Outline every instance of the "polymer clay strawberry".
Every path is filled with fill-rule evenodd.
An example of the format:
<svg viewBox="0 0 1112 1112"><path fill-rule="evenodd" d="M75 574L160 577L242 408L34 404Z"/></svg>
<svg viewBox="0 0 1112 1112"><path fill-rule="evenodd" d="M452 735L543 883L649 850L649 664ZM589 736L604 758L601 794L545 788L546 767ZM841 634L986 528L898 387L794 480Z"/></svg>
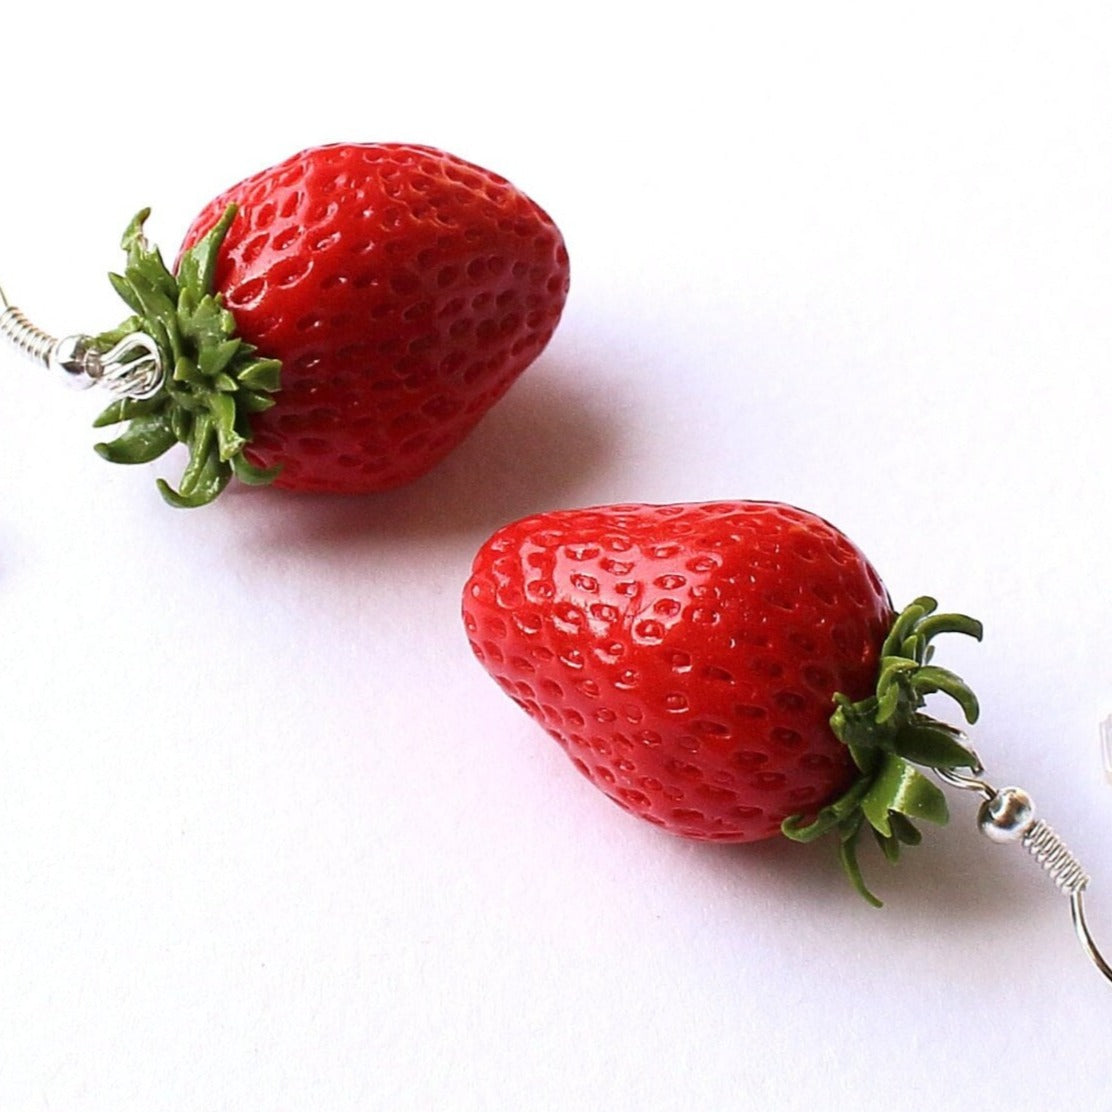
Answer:
<svg viewBox="0 0 1112 1112"><path fill-rule="evenodd" d="M969 723L977 718L977 700L957 675L930 663L934 636L957 631L980 639L980 623L961 615L935 613L935 601L922 597L898 615L868 559L841 533L821 518L791 506L765 502L718 502L709 504L608 506L534 515L500 529L479 549L463 597L463 616L474 654L508 694L555 738L581 772L622 808L674 834L707 841L746 842L782 834L806 842L830 830L838 833L843 865L858 891L877 904L862 880L856 850L863 831L871 830L889 860L920 839L916 821L947 822L944 794L918 767L974 768L977 760L956 729L922 713L925 697L939 691L954 697Z"/></svg>
<svg viewBox="0 0 1112 1112"><path fill-rule="evenodd" d="M153 338L167 372L163 388L151 398L119 400L107 409L97 424L131 423L123 436L97 448L109 461L146 463L180 441L191 454L178 489L159 481L164 496L174 505L195 506L212 500L233 476L297 491L369 492L394 487L421 476L453 449L546 346L561 316L569 285L568 257L559 231L544 211L502 177L432 147L391 144L335 144L306 150L233 186L205 207L187 233L173 274L143 236L144 210L123 236L128 268L111 280L134 314L122 327L95 339L105 350L133 332Z"/></svg>

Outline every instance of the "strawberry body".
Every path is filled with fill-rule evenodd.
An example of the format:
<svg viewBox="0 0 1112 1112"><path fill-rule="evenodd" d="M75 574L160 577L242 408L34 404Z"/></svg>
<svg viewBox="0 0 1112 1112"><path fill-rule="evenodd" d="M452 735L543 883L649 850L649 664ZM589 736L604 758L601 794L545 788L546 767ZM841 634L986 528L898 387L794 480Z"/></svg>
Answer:
<svg viewBox="0 0 1112 1112"><path fill-rule="evenodd" d="M479 551L463 599L464 619L474 653L505 691L560 743L577 768L619 806L673 833L698 839L741 843L776 835L789 815L813 815L847 789L856 772L849 750L830 730L834 694L862 699L875 687L880 651L894 616L886 590L862 553L831 524L802 510L774 503L724 502L669 506L628 505L540 514L502 528Z"/></svg>
<svg viewBox="0 0 1112 1112"><path fill-rule="evenodd" d="M210 231L230 204L238 207L215 259L213 290L235 317L236 334L282 366L273 407L252 415L246 456L256 468L281 468L274 485L293 490L364 492L398 486L426 472L455 447L544 348L560 318L569 285L568 260L561 235L549 217L528 197L497 175L434 148L396 144L340 144L307 150L232 187L206 206L184 236L183 254Z"/></svg>

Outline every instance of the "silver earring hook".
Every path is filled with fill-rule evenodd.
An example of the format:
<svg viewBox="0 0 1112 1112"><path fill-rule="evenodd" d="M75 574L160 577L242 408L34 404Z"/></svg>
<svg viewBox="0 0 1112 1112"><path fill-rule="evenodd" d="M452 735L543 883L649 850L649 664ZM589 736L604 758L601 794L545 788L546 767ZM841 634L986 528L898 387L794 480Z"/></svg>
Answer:
<svg viewBox="0 0 1112 1112"><path fill-rule="evenodd" d="M1112 982L1112 969L1097 947L1088 926L1082 896L1091 879L1057 833L1044 820L1037 818L1034 804L1027 792L1015 787L995 788L983 779L984 768L979 760L969 776L951 769L934 769L939 778L953 787L978 792L983 800L978 812L978 826L984 835L998 844L1018 842L1031 854L1070 901L1072 921L1079 941L1092 962L1105 978Z"/></svg>
<svg viewBox="0 0 1112 1112"><path fill-rule="evenodd" d="M1083 888L1071 895L1071 912L1076 934L1084 949L1096 967L1108 980L1112 982L1112 969L1101 954L1093 939L1086 922L1083 900Z"/></svg>
<svg viewBox="0 0 1112 1112"><path fill-rule="evenodd" d="M29 358L50 370L61 373L68 382L80 388L100 384L119 396L140 399L152 397L162 387L164 376L162 356L154 339L144 332L129 333L106 352L98 351L92 336L74 335L58 339L33 324L17 306L11 305L0 287L0 334Z"/></svg>

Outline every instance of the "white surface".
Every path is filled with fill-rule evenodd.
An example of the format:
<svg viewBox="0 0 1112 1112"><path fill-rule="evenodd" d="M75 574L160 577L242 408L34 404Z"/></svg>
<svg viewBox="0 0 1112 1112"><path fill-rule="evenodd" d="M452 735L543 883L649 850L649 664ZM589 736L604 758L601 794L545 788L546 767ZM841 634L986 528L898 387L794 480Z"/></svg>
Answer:
<svg viewBox="0 0 1112 1112"><path fill-rule="evenodd" d="M699 0L652 17L642 5L389 5L230 14L202 2L160 29L149 5L102 4L60 18L48 4L5 14L0 93L7 115L0 275L9 294L49 329L99 328L120 315L104 275L132 211L152 203L151 233L168 249L215 190L306 145L340 138L431 141L506 174L551 211L570 243L574 292L550 350L446 465L406 490L356 501L242 492L195 514L165 509L148 470L113 469L90 452L98 399L67 393L9 354L1 356L0 583L0 1110L600 1109L993 1107L1009 1091L1035 1109L1110 1109L1112 992L1075 945L1065 904L1021 851L990 846L973 828L974 799L953 800L954 823L875 881L888 906L874 913L843 884L828 845L707 848L668 838L611 808L472 662L456 609L473 550L499 523L536 509L630 499L782 498L829 516L868 552L900 603L926 590L987 623L982 647L952 637L942 650L983 698L977 743L996 780L1026 786L1092 872L1093 931L1112 948L1112 791L1103 774L1097 724L1112 707L1109 517L1112 330L1112 21L1104 4L742 4L735 24Z"/></svg>

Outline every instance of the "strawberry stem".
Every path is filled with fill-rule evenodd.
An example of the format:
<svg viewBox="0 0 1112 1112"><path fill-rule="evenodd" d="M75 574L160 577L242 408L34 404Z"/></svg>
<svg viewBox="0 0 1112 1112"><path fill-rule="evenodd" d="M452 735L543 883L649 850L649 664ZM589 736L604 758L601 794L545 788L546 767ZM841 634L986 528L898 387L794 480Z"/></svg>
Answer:
<svg viewBox="0 0 1112 1112"><path fill-rule="evenodd" d="M150 246L142 230L150 210L142 210L127 227L121 243L128 257L123 275L109 275L112 285L134 314L118 328L97 337L96 344L110 346L126 335L140 330L152 337L170 371L161 390L148 400L123 399L112 404L96 419L95 428L127 421L128 427L116 440L96 445L96 452L113 463L148 463L179 442L188 446L189 459L177 489L160 479L157 486L168 504L183 508L204 505L216 498L234 475L255 485L272 481L278 471L255 468L242 454L251 439L249 415L273 406L282 364L259 356L256 349L236 335L236 321L212 289L218 251L237 212L230 205L215 226L180 258L176 276L168 270L157 248Z"/></svg>
<svg viewBox="0 0 1112 1112"><path fill-rule="evenodd" d="M836 708L829 722L836 737L848 747L859 774L848 789L809 821L798 815L786 818L780 830L795 841L808 842L834 830L839 834L841 863L852 885L873 906L881 903L866 886L857 860L857 845L863 829L870 828L888 860L897 862L902 845L917 845L922 838L915 821L927 821L941 825L949 820L944 792L915 766L940 769L977 768L977 758L962 742L962 732L921 712L927 696L943 692L957 703L968 723L975 722L980 712L975 694L956 674L932 664L934 636L955 631L981 640L982 625L965 615L936 613L936 600L922 596L898 614L882 646L875 693L857 702L838 692L833 698Z"/></svg>

